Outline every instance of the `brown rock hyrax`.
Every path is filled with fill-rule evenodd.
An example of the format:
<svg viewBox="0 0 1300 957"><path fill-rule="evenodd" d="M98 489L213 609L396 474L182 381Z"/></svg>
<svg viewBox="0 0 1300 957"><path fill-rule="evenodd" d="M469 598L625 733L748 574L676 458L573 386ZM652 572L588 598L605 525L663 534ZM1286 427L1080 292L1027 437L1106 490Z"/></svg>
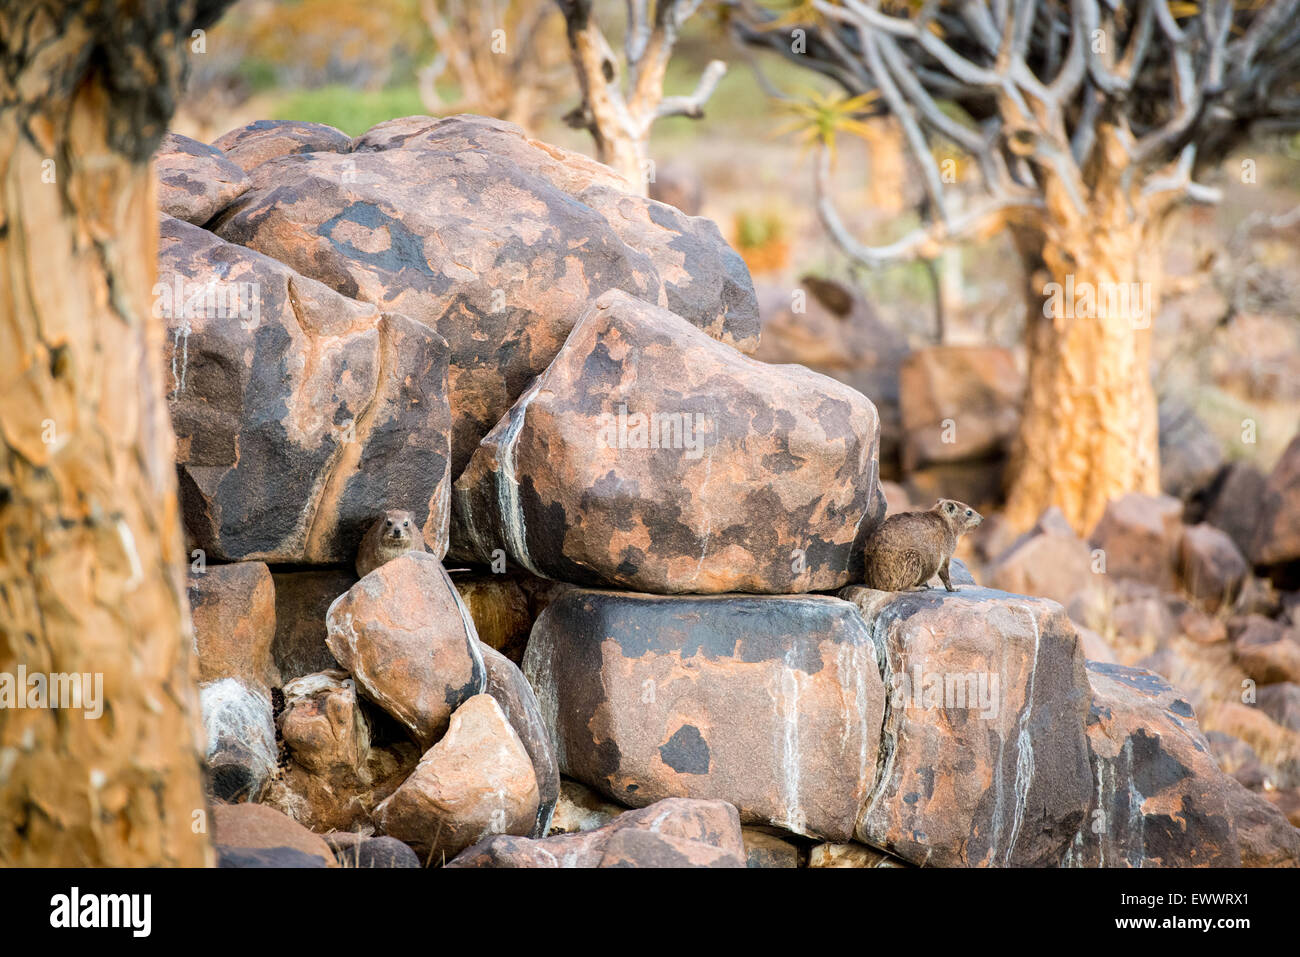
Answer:
<svg viewBox="0 0 1300 957"><path fill-rule="evenodd" d="M871 588L889 591L900 591L923 586L937 573L948 591L955 591L949 576L949 564L959 536L981 524L982 517L977 511L960 502L940 498L930 510L902 512L888 517L867 541L865 549L865 584Z"/></svg>
<svg viewBox="0 0 1300 957"><path fill-rule="evenodd" d="M422 533L412 513L398 510L390 510L374 523L363 537L356 560L357 574L362 577L387 562L409 551L425 552L426 548Z"/></svg>

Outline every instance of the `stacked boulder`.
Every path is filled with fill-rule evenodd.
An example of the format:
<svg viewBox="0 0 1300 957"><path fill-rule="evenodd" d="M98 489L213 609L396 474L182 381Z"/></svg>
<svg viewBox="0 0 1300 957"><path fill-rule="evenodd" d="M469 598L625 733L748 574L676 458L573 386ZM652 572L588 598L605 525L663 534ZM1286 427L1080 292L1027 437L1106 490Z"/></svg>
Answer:
<svg viewBox="0 0 1300 957"><path fill-rule="evenodd" d="M864 543L883 518L879 413L861 391L807 368L755 359L758 311L748 272L711 223L629 193L613 172L492 119L394 119L354 139L319 124L255 122L207 146L171 136L158 156L163 212L159 286L185 521L192 543L191 589L213 792L225 865L334 858L346 866L833 866L1199 863L1189 843L1161 842L1169 802L1194 801L1216 863L1297 857L1265 812L1226 785L1183 701L1087 663L1075 625L1058 602L981 588L953 568L961 591L879 592L861 587ZM410 511L424 544L357 576L351 566L365 528L391 509ZM1007 430L994 402L986 440L963 455L992 455ZM1109 844L1091 839L1096 811L1126 823ZM1186 771L1173 783L1152 772L1173 754ZM1187 741L1166 742L1169 720Z"/></svg>

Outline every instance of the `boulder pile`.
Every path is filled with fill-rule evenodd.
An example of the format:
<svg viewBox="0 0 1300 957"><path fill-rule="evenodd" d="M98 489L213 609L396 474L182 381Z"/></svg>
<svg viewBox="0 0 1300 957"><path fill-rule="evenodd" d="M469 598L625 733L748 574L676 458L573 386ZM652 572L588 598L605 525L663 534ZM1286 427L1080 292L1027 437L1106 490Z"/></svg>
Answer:
<svg viewBox="0 0 1300 957"><path fill-rule="evenodd" d="M743 263L710 222L631 194L614 172L492 119L393 119L355 138L313 123L255 122L206 145L170 135L157 157L162 213L156 310L169 330L164 352L190 556L190 595L222 866L676 867L1013 866L1300 863L1300 835L1272 804L1224 772L1188 701L1153 672L1088 659L1073 582L1091 574L1091 547L1065 535L1050 516L1006 554L984 589L955 561L958 590L887 593L861 587L864 542L885 516L876 382L889 406L890 451L941 482L960 481L964 464L1003 456L1019 382L1006 356L968 351L914 353L901 373L924 403L897 403L901 342L881 344L878 374L851 385L772 353L758 354L758 301ZM1158 590L1185 580L1197 601L1238 602L1252 579L1230 531L1182 532L1178 513L1119 504L1097 533L1107 553L1130 539L1148 560L1123 571ZM1285 570L1297 557L1294 482L1285 475L1270 487L1267 519L1251 531L1252 561ZM363 533L385 510L411 511L426 544L358 577L351 566ZM1267 619L1241 624L1236 660L1254 675L1291 679L1290 640ZM924 439L956 406L981 417L952 450ZM1300 702L1283 690L1268 699L1280 721L1294 721ZM823 312L854 312L823 288Z"/></svg>

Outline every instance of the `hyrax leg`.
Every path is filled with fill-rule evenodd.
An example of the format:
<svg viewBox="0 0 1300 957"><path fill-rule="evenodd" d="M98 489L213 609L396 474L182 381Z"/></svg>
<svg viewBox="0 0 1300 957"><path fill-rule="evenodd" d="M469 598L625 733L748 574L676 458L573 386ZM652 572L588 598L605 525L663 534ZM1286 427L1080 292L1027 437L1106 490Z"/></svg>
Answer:
<svg viewBox="0 0 1300 957"><path fill-rule="evenodd" d="M939 569L938 574L946 589L950 592L957 591L950 582L949 560L945 559Z"/></svg>

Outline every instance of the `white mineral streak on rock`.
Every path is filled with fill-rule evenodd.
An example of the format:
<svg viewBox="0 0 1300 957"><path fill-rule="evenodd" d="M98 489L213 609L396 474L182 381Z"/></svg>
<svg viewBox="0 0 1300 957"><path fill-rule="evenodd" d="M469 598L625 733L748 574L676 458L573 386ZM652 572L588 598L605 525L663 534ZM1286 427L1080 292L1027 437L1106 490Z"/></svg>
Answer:
<svg viewBox="0 0 1300 957"><path fill-rule="evenodd" d="M552 641L528 641L522 668L526 679L533 689L538 702L540 715L549 737L559 770L563 772L568 771L566 745L564 737L558 734L558 691L553 669L554 651Z"/></svg>
<svg viewBox="0 0 1300 957"><path fill-rule="evenodd" d="M225 678L201 686L199 691L202 720L207 733L206 757L210 762L222 747L233 746L247 752L255 762L253 769L264 778L275 771L277 761L272 702L260 692L233 678Z"/></svg>
<svg viewBox="0 0 1300 957"><path fill-rule="evenodd" d="M1029 788L1032 783L1034 771L1034 757L1029 725L1031 716L1041 635L1037 621L1029 607L1017 604L1011 607L1024 611L1029 618L1034 636L1034 653L1029 665L1029 680L1024 707L1018 722L1016 767L1014 786L1015 799L1012 826L1003 861L1009 865L1023 822L1023 818Z"/></svg>
<svg viewBox="0 0 1300 957"><path fill-rule="evenodd" d="M543 376L538 378L517 403L499 447L496 486L498 498L498 510L502 520L506 549L522 567L538 577L546 577L531 561L528 549L525 522L519 498L519 486L516 470L517 443L525 421L528 408L539 392Z"/></svg>
<svg viewBox="0 0 1300 957"><path fill-rule="evenodd" d="M779 744L782 759L781 764L783 776L783 796L782 809L785 814L780 824L795 833L806 834L806 816L800 800L801 764L799 733L799 684L798 671L790 660L795 650L793 645L786 653L779 676L779 712L781 719L781 740Z"/></svg>

